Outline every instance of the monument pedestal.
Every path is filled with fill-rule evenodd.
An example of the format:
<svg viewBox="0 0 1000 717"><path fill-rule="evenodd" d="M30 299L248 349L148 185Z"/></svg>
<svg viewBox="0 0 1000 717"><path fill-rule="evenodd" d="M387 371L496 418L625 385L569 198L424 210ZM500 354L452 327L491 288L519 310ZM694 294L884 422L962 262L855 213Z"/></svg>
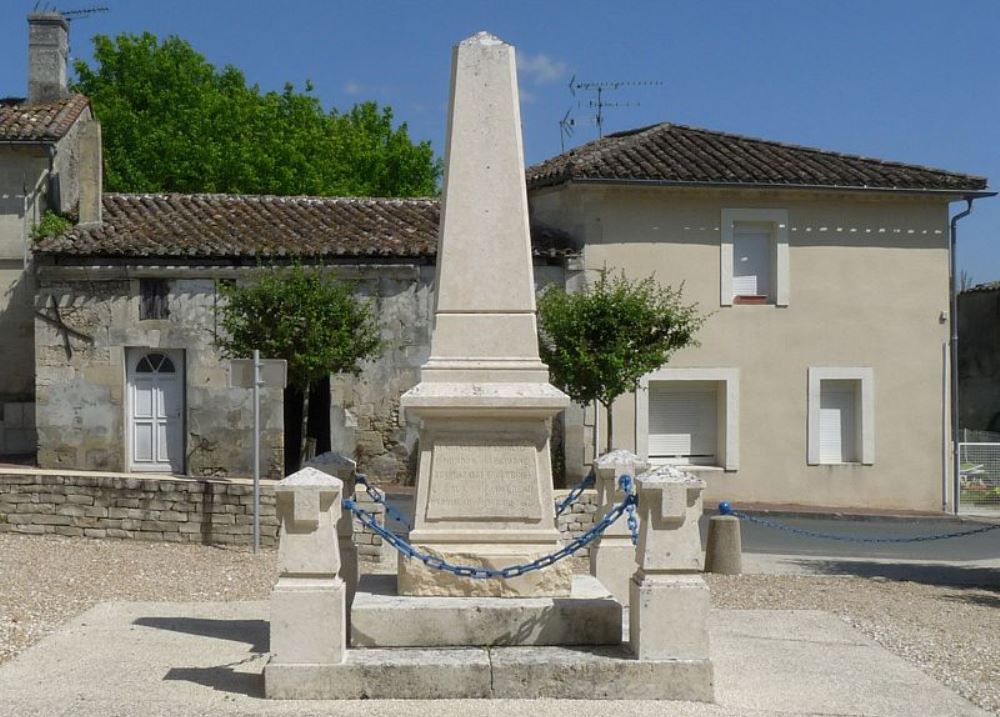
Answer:
<svg viewBox="0 0 1000 717"><path fill-rule="evenodd" d="M499 569L528 563L561 549L560 535L554 521L548 419L567 402L563 394L546 383L465 383L423 382L402 397L406 410L422 418L421 451L413 527L408 539L418 550L456 565ZM561 563L511 579L469 579L427 566L418 560L401 558L398 573L398 594L418 596L541 597L568 597L573 576L568 565Z"/></svg>

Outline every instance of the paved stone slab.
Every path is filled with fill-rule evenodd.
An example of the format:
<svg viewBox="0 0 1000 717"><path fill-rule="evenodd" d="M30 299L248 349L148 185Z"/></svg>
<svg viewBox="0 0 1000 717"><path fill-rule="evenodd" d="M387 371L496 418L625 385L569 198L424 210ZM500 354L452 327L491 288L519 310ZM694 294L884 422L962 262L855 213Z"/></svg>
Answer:
<svg viewBox="0 0 1000 717"><path fill-rule="evenodd" d="M491 648L490 652L494 695L503 698L537 699L542 698L604 700L681 700L710 702L714 700L712 664L707 660L637 661L625 646L588 648L538 647Z"/></svg>
<svg viewBox="0 0 1000 717"><path fill-rule="evenodd" d="M910 717L914 714L983 717L988 715L904 661L875 645L835 617L814 611L712 611L710 622L717 704L687 702L546 700L302 701L265 700L261 675L268 649L267 603L104 603L70 621L67 626L0 668L0 717L79 717L83 715L115 715L121 717L187 717L200 714L223 715L422 717L578 717L582 714L615 717L710 717L754 717L836 715L843 717ZM841 652L829 659L831 647Z"/></svg>
<svg viewBox="0 0 1000 717"><path fill-rule="evenodd" d="M713 701L711 662L706 660L638 662L624 646L582 648L530 647L438 649L412 648L350 650L345 663L336 665L300 665L268 664L264 671L266 696L277 699L465 699L631 699Z"/></svg>
<svg viewBox="0 0 1000 717"><path fill-rule="evenodd" d="M367 575L362 577L352 610L352 647L425 647L510 645L618 645L622 640L622 607L596 579L588 575L574 576L571 594L569 598L422 597L395 595L395 575Z"/></svg>
<svg viewBox="0 0 1000 717"><path fill-rule="evenodd" d="M265 694L272 699L331 699L346 700L369 699L479 699L492 697L490 658L487 651L479 648L431 649L408 648L404 649L369 649L349 650L346 663L335 665L296 665L268 664L264 670Z"/></svg>

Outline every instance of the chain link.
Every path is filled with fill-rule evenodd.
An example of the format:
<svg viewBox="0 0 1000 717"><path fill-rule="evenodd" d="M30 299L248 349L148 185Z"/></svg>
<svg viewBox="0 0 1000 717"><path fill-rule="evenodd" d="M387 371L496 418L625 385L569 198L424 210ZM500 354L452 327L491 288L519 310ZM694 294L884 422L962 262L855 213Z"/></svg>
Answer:
<svg viewBox="0 0 1000 717"><path fill-rule="evenodd" d="M562 502L557 506L555 514L557 518L568 508L578 500L583 491L593 485L595 481L595 474L592 469L570 492Z"/></svg>
<svg viewBox="0 0 1000 717"><path fill-rule="evenodd" d="M359 473L355 475L355 483L364 487L368 495L375 503L383 505L387 516L403 526L408 530L412 530L412 526L407 517L399 510L385 500L384 493L374 487L369 483L366 475Z"/></svg>
<svg viewBox="0 0 1000 717"><path fill-rule="evenodd" d="M624 475L619 480L619 487L625 494L623 501L613 506L609 512L591 528L560 549L530 562L497 569L489 567L457 565L448 562L443 559L420 551L406 540L378 524L376 517L368 511L362 508L352 499L343 500L344 508L350 510L362 524L380 536L393 547L405 556L419 560L429 567L451 573L457 576L476 579L511 578L544 568L571 555L600 537L630 506L634 506L637 498L632 487L631 476Z"/></svg>
<svg viewBox="0 0 1000 717"><path fill-rule="evenodd" d="M799 528L734 510L729 503L721 503L719 507L721 515L732 515L742 520L774 529L813 538L858 543L885 544L890 543L915 543L949 539L978 534L1000 529L1000 524L995 524L973 529L933 535L900 537L865 538L855 536L825 533Z"/></svg>

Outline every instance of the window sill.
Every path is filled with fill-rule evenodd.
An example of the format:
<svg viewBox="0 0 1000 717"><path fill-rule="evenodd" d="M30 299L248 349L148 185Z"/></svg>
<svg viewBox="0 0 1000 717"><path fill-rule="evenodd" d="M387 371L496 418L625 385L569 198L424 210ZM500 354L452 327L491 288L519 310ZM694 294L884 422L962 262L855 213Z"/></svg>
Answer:
<svg viewBox="0 0 1000 717"><path fill-rule="evenodd" d="M775 305L774 301L770 300L768 296L764 295L739 295L733 297L732 305Z"/></svg>

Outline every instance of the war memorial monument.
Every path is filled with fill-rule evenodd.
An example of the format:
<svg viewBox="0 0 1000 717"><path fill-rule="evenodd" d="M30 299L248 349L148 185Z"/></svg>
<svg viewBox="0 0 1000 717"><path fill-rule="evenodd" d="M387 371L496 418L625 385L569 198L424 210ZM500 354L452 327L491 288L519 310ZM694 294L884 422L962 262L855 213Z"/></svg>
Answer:
<svg viewBox="0 0 1000 717"><path fill-rule="evenodd" d="M590 575L573 575L565 555L580 545L563 545L555 524L548 421L568 404L568 397L551 385L538 353L533 276L514 47L483 31L454 47L431 355L422 368L421 382L401 398L404 410L421 421L420 456L413 528L407 538L389 538L400 551L398 575L357 575L357 558L350 545L350 519L365 515L353 502L354 472L349 460L306 468L280 482L276 492L280 521L279 578L271 596L271 659L264 671L266 696L277 699L552 698L713 700L713 673L705 624L709 605L708 589L700 574L701 480L668 467L648 472L637 456L618 450L599 460L596 467L604 517L594 532ZM638 544L633 545L623 512L637 506ZM623 614L627 605L627 634L623 641Z"/></svg>

